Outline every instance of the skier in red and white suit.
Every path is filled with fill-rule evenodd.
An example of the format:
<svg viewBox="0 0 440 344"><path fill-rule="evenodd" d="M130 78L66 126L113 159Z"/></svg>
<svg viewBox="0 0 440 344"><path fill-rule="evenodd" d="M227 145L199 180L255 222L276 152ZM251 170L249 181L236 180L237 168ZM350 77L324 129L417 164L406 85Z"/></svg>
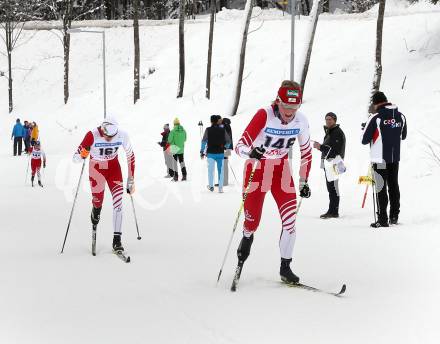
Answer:
<svg viewBox="0 0 440 344"><path fill-rule="evenodd" d="M298 139L301 155L299 191L301 197L308 198L311 194L307 182L310 170L312 158L309 131L309 124L305 115L298 111L302 100L302 91L300 85L286 79L278 90L276 101L268 108L258 110L244 132L235 149L236 153L241 157L249 159L246 163L243 186L245 190L248 184L255 159L259 160L253 178L250 188L244 203L245 222L243 228L243 237L237 251L239 262L241 267L249 255L253 239L253 234L257 229L260 221L264 199L267 192L271 192L277 204L282 223L282 229L279 243L281 258L280 276L283 281L289 283L299 283L299 278L291 271L290 266L296 234L295 225L297 206L297 197L288 159L288 151Z"/></svg>
<svg viewBox="0 0 440 344"><path fill-rule="evenodd" d="M89 172L89 178L93 197L92 201L93 205L91 216L92 224L96 226L99 221L104 195L105 184L106 182L112 194L113 200L113 228L114 232L113 245L113 251L123 251L123 247L121 243L122 207L123 188L122 173L118 158L119 149L122 147L126 152L128 167L127 192L130 194L134 193L134 182L135 156L127 133L119 129L117 121L109 117L98 127L88 132L79 146L74 156L74 161L79 162L86 158L90 153Z"/></svg>
<svg viewBox="0 0 440 344"><path fill-rule="evenodd" d="M46 166L46 157L45 152L41 149L40 142L41 141L36 141L33 147L30 148L31 156L31 181L32 187L34 186L34 182L35 174L37 174L38 181L38 185L42 187L43 187L41 180L41 174L40 172L42 164L44 169Z"/></svg>

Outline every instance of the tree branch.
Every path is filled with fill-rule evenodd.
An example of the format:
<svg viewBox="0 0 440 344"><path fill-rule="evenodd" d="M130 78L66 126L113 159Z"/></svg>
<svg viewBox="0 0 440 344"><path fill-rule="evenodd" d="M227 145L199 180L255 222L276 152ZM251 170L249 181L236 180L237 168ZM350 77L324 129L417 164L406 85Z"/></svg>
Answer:
<svg viewBox="0 0 440 344"><path fill-rule="evenodd" d="M429 149L430 148L432 156L433 156L435 161L436 161L439 166L440 166L440 158L436 153L430 144L428 144Z"/></svg>
<svg viewBox="0 0 440 344"><path fill-rule="evenodd" d="M437 146L440 147L440 143L437 141L433 139L426 134L422 131L419 129L418 128L418 132L423 135L423 136L429 140Z"/></svg>
<svg viewBox="0 0 440 344"><path fill-rule="evenodd" d="M22 24L21 22L21 26L18 30L18 31L12 39L12 45L11 43L12 49L12 50L14 49L17 42L23 30L24 25L24 21ZM16 32L16 30L15 28L13 32Z"/></svg>
<svg viewBox="0 0 440 344"><path fill-rule="evenodd" d="M263 20L258 28L255 29L248 32L248 36L253 33L257 31L262 28L262 25L263 27L265 21Z"/></svg>
<svg viewBox="0 0 440 344"><path fill-rule="evenodd" d="M103 5L101 5L95 8L92 8L85 12L80 14L76 17L71 20L74 21L80 19L82 17L83 17L88 14L93 14L94 12L99 10L103 8Z"/></svg>
<svg viewBox="0 0 440 344"><path fill-rule="evenodd" d="M15 49L27 43L32 39L34 38L34 36L40 31L37 31L33 32L31 36L26 40L21 42L21 43L14 46L14 50Z"/></svg>

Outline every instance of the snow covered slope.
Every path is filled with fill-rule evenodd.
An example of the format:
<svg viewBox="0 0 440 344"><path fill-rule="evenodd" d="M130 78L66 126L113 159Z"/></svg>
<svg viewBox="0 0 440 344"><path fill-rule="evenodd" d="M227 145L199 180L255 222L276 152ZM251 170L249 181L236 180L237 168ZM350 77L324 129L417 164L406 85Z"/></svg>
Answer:
<svg viewBox="0 0 440 344"><path fill-rule="evenodd" d="M0 138L2 241L0 256L0 343L12 344L167 343L438 343L440 336L437 318L440 301L439 284L440 240L437 197L440 192L438 166L429 157L429 136L438 142L440 86L440 10L425 4L416 8L388 7L384 33L382 89L407 117L409 132L402 149L401 176L402 209L400 226L379 230L371 230L372 204L370 197L365 210L359 209L364 189L356 183L359 175L367 173L368 149L359 144L359 125L365 118L374 60L375 17L373 12L361 15L323 15L320 20L302 108L309 118L313 140L322 140L323 117L329 110L336 113L347 137L346 161L349 168L341 183L341 219L324 221L318 218L326 209L328 195L316 151L310 181L312 197L303 202L298 220L293 267L304 283L334 291L348 284L344 299L281 286L278 275L279 262L278 241L280 222L272 196L267 197L260 226L237 293L228 292L236 261L235 252L241 234L237 231L221 282L216 286L217 275L240 202L240 186L243 161L233 155L231 164L240 182L227 187L223 195L206 191L206 162L199 159L199 119L208 124L210 114L228 115L231 104L241 25L241 11L224 11L217 16L214 41L212 100L204 99L207 40L209 25L206 18L186 27L186 74L184 99L176 99L178 76L177 25L141 27L141 66L142 70L141 101L132 106L132 31L128 28L106 29L107 51L108 112L116 115L131 135L137 159L135 200L143 239L138 242L129 198L124 201L123 241L133 261L126 265L111 254L111 203L107 192L98 235L98 256L90 255L90 192L85 174L64 254L59 255L80 169L70 158L86 132L102 120L102 77L100 37L80 34L72 35L71 68L71 98L66 106L62 100L62 46L52 31L24 31L24 44L14 52L15 111L7 115L7 80L0 77ZM289 76L290 22L272 11L254 19L251 30L263 26L249 36L242 97L238 116L232 118L235 141L258 108L270 104L281 81ZM11 157L10 131L16 118L35 120L40 126L42 144L48 156L43 189L31 188L25 180L27 157ZM178 116L189 135L186 153L189 181L175 184L164 178L163 155L157 143L162 125ZM308 18L297 21L297 43L302 45L302 36L307 30ZM6 64L5 57L0 55L0 71ZM292 164L297 171L297 151ZM156 71L148 76L150 66Z"/></svg>

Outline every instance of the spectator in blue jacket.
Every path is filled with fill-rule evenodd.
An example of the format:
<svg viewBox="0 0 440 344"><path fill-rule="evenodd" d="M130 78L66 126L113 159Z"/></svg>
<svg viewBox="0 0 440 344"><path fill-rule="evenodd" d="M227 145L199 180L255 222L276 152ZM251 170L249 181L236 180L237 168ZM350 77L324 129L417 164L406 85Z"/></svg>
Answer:
<svg viewBox="0 0 440 344"><path fill-rule="evenodd" d="M13 128L11 136L11 141L12 139L14 140L13 147L13 155L16 156L18 151L18 155L20 156L22 152L22 143L24 130L23 126L20 122L20 119L17 118L16 123Z"/></svg>

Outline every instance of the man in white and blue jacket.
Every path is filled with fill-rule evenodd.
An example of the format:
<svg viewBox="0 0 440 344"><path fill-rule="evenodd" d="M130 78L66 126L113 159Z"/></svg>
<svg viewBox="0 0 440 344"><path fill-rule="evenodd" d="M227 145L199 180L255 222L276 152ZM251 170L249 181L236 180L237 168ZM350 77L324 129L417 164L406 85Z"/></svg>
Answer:
<svg viewBox="0 0 440 344"><path fill-rule="evenodd" d="M374 176L377 195L378 213L378 220L370 225L373 227L388 227L388 217L387 213L388 199L389 193L390 207L389 220L390 224L397 224L400 210L400 193L398 180L401 140L405 139L407 135L407 125L405 116L399 112L397 106L388 102L387 98L383 92L377 91L372 97L372 102L375 112L363 126L362 141L364 145L370 144L370 152L373 169L375 171Z"/></svg>

